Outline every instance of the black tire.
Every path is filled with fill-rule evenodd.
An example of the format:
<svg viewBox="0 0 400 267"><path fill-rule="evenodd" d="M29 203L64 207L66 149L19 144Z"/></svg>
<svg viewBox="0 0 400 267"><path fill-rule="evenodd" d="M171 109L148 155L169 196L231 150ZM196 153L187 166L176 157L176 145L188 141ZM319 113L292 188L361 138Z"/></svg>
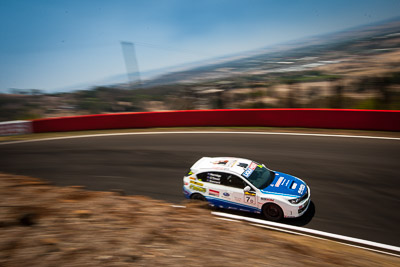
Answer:
<svg viewBox="0 0 400 267"><path fill-rule="evenodd" d="M206 201L206 198L202 195L198 193L195 193L191 195L190 198L191 199L193 200Z"/></svg>
<svg viewBox="0 0 400 267"><path fill-rule="evenodd" d="M283 217L283 212L281 208L277 205L272 203L269 203L264 205L262 210L264 215L268 220L275 221L280 221Z"/></svg>

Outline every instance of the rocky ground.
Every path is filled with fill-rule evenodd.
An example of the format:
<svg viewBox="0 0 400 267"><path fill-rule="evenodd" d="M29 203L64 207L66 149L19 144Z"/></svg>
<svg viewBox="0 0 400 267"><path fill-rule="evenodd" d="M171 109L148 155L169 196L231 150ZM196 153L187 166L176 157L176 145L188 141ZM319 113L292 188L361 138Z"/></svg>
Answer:
<svg viewBox="0 0 400 267"><path fill-rule="evenodd" d="M78 186L72 187L55 187L39 179L5 174L0 174L0 266L171 266L343 266L400 266L400 258L376 253L332 242L306 237L281 233L248 225L243 222L229 222L217 219L211 215L209 210L196 203L184 203L188 208L176 208L167 203L139 196L124 196L117 192L99 192L87 191Z"/></svg>

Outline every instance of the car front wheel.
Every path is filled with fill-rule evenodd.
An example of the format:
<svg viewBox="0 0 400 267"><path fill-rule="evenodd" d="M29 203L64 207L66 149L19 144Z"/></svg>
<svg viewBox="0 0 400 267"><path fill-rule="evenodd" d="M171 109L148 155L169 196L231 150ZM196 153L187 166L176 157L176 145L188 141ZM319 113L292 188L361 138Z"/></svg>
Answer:
<svg viewBox="0 0 400 267"><path fill-rule="evenodd" d="M263 213L265 217L269 220L274 221L278 221L282 219L283 217L283 212L281 208L278 205L270 203L263 206Z"/></svg>

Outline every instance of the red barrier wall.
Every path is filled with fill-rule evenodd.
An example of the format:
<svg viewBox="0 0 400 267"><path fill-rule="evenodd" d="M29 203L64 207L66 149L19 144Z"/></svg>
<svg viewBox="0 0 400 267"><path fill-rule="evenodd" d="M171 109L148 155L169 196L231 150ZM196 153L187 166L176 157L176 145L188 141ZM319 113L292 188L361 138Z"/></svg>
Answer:
<svg viewBox="0 0 400 267"><path fill-rule="evenodd" d="M202 110L180 111L148 112L128 113L106 114L53 118L32 120L34 133L47 132L110 129L135 128L164 127L183 127L206 126L256 126L322 128L375 130L388 131L400 131L400 111L353 110L313 109L244 109L239 110Z"/></svg>

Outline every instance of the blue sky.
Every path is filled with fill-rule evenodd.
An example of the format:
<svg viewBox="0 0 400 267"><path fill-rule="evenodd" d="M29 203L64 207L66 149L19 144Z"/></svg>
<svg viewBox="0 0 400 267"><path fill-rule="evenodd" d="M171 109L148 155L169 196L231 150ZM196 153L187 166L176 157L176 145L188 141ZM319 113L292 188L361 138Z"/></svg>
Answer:
<svg viewBox="0 0 400 267"><path fill-rule="evenodd" d="M140 71L147 71L260 48L267 46L314 35L332 32L400 16L400 1L396 0L334 0L273 1L267 0L159 0L126 1L122 0L79 0L0 0L0 92L4 92L10 88L29 89L38 89L49 91L77 85L95 82L126 72L119 41L127 41L136 43L136 53Z"/></svg>

